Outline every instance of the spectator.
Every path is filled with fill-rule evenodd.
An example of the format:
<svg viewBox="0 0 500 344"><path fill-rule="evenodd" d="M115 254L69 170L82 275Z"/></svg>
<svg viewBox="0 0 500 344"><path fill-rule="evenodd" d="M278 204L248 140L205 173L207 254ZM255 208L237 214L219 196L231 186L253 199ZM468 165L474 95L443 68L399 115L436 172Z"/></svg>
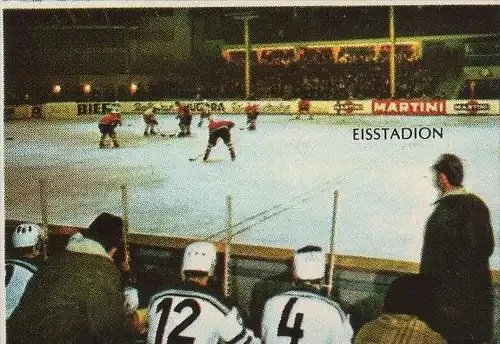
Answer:
<svg viewBox="0 0 500 344"><path fill-rule="evenodd" d="M322 296L320 292L325 273L325 256L320 247L316 246L307 246L296 251L294 258L294 273L297 283L293 290L286 291L273 297L266 302L262 320L262 342L271 343L292 342L296 343L300 341L306 343L351 343L353 332L349 317L341 308L339 304L328 298Z"/></svg>
<svg viewBox="0 0 500 344"><path fill-rule="evenodd" d="M34 276L28 285L19 305L7 323L7 335L9 343L117 343L124 332L125 321L123 307L123 292L119 271L112 258L122 245L123 222L121 218L107 213L101 213L84 232L74 234L70 239L65 250L58 255L50 257Z"/></svg>
<svg viewBox="0 0 500 344"><path fill-rule="evenodd" d="M254 337L252 331L243 326L237 307L229 306L228 301L219 293L209 288L210 279L214 276L214 272L216 261L216 250L213 244L205 242L197 242L187 246L185 250L181 270L183 282L179 288L165 290L156 294L151 298L148 309L149 326L148 335L148 343L197 343L216 344L221 341L238 344L249 343L260 343L259 339Z"/></svg>
<svg viewBox="0 0 500 344"><path fill-rule="evenodd" d="M356 335L355 344L385 344L389 343L408 344L417 344L421 343L432 344L442 344L446 343L443 337L429 327L426 322L434 304L429 284L422 276L419 275L401 276L392 282L386 294L382 314L374 320L365 324Z"/></svg>
<svg viewBox="0 0 500 344"><path fill-rule="evenodd" d="M458 156L444 153L432 167L435 178L435 185L442 196L436 201L436 208L427 221L421 258L420 273L430 280L432 289L436 296L437 309L435 323L431 325L450 343L482 343L491 339L493 323L493 296L491 275L489 267L489 258L494 248L494 242L489 209L479 197L466 190L462 183L464 175L462 161Z"/></svg>
<svg viewBox="0 0 500 344"><path fill-rule="evenodd" d="M39 258L41 255L40 249L42 229L36 224L23 223L15 227L12 234L12 244L15 251L15 257L5 260L6 312L6 318L8 319L19 303L29 281L36 272L40 262Z"/></svg>

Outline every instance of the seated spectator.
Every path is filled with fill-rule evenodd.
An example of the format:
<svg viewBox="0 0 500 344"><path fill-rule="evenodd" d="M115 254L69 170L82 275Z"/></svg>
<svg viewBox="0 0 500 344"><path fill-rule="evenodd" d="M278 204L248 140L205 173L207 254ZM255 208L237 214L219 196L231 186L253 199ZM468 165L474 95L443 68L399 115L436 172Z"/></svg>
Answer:
<svg viewBox="0 0 500 344"><path fill-rule="evenodd" d="M36 272L40 261L41 252L40 248L42 229L36 224L23 223L15 227L12 234L12 245L15 251L14 258L6 259L5 264L6 311L6 318L8 319L19 303L29 281Z"/></svg>
<svg viewBox="0 0 500 344"><path fill-rule="evenodd" d="M419 343L434 344L442 344L446 343L443 337L428 326L430 310L433 305L429 283L421 275L414 275L401 277L392 282L385 296L383 311L381 315L374 320L365 324L356 335L355 344L362 344L368 343L373 344L379 343L384 344L396 343L401 344L415 344Z"/></svg>
<svg viewBox="0 0 500 344"><path fill-rule="evenodd" d="M350 317L341 309L340 305L332 300L321 295L321 287L323 283L325 272L325 256L320 247L316 246L306 246L296 251L294 258L294 275L297 280L297 284L292 290L286 291L273 297L266 302L262 320L262 340L266 343L296 343L300 342L309 343L351 343L353 332L350 322Z"/></svg>
<svg viewBox="0 0 500 344"><path fill-rule="evenodd" d="M70 239L65 250L58 255L51 256L32 278L17 308L7 322L7 337L9 343L117 343L124 334L125 318L123 308L123 292L119 271L112 258L122 245L123 222L121 218L107 213L102 213L84 231L74 234Z"/></svg>
<svg viewBox="0 0 500 344"><path fill-rule="evenodd" d="M152 296L148 308L148 319L149 323L148 336L148 343L199 343L216 344L221 342L240 344L260 343L259 339L254 337L253 332L245 327L242 322L237 308L229 305L228 300L219 292L209 288L210 280L214 275L216 260L216 250L213 244L206 242L196 242L187 246L184 253L181 271L183 282L178 288L167 289Z"/></svg>

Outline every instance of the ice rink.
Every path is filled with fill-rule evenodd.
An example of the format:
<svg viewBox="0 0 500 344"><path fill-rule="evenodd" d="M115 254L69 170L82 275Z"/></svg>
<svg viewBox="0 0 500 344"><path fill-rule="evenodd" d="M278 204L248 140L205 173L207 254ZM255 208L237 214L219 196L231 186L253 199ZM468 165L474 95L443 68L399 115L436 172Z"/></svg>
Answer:
<svg viewBox="0 0 500 344"><path fill-rule="evenodd" d="M47 182L49 223L86 227L100 211L122 215L121 184L126 183L128 188L130 231L160 235L205 238L224 229L226 225L226 196L231 194L235 242L280 247L297 248L307 244L318 244L328 250L331 227L334 189L339 191L335 245L336 253L419 262L425 223L437 197L430 168L440 154L447 152L459 155L465 163L465 185L471 191L481 196L490 208L496 241L495 251L490 261L492 268L500 270L500 117L322 117L312 120L291 120L290 116L259 116L255 132L244 131L246 117L239 115L222 117L234 120L236 125L232 132L237 158L233 163L222 141L213 149L209 163L188 160L205 151L208 134L207 127L197 128L198 116L194 116L192 129L194 136L189 138L143 137L142 117L124 115L124 126L116 128L121 145L119 149L98 149L97 115L71 122L47 122L40 120L18 120L4 123L5 218L41 222L40 179ZM442 128L443 138L376 140L355 140L352 132L375 127L384 128ZM171 114L159 117L161 129L165 132L174 132L178 123Z"/></svg>

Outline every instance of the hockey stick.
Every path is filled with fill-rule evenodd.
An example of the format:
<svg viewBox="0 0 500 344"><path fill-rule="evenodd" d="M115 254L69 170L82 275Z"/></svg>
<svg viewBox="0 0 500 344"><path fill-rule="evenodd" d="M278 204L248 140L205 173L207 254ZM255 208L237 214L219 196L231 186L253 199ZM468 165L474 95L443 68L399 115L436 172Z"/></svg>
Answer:
<svg viewBox="0 0 500 344"><path fill-rule="evenodd" d="M39 179L40 187L40 201L42 220L42 239L43 247L42 245L43 253L43 257L46 261L48 257L48 244L49 236L48 238L49 233L48 218L48 205L47 196L46 179Z"/></svg>
<svg viewBox="0 0 500 344"><path fill-rule="evenodd" d="M168 131L169 130L163 131L161 130L159 133L161 137L173 137L177 135L177 130L176 129L172 130Z"/></svg>
<svg viewBox="0 0 500 344"><path fill-rule="evenodd" d="M327 290L327 296L330 297L332 292L333 284L333 272L335 264L335 252L334 248L335 238L335 227L337 214L338 202L339 193L337 189L334 192L334 198L332 214L331 234L330 239L329 265L328 277Z"/></svg>
<svg viewBox="0 0 500 344"><path fill-rule="evenodd" d="M195 157L189 158L188 160L193 162L194 161L198 160L201 156L203 156L204 153L201 153Z"/></svg>
<svg viewBox="0 0 500 344"><path fill-rule="evenodd" d="M232 235L232 199L229 194L226 199L227 212L226 233L224 249L225 250L224 255L224 271L223 288L223 292L226 297L228 297L230 293L230 283L229 279L230 273L230 246Z"/></svg>
<svg viewBox="0 0 500 344"><path fill-rule="evenodd" d="M128 201L127 184L121 184L122 201L123 221L123 228L122 237L124 249L125 259L123 263L123 269L128 272L130 269L130 254L127 239L128 234L129 230L128 209Z"/></svg>

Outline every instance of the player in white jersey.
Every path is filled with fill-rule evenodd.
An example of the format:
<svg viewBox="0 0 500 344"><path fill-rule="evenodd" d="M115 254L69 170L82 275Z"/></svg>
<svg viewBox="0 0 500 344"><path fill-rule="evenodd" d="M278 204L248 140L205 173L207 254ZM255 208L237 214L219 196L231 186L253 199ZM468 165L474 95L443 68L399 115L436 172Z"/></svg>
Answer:
<svg viewBox="0 0 500 344"><path fill-rule="evenodd" d="M294 276L298 280L294 290L284 292L273 297L266 302L262 320L262 342L270 344L307 344L312 343L316 344L351 343L353 332L349 317L336 302L320 294L321 285L323 281L325 268L325 255L318 246L307 246L295 252L294 259Z"/></svg>
<svg viewBox="0 0 500 344"><path fill-rule="evenodd" d="M207 344L228 343L243 344L260 343L259 339L254 337L253 332L244 326L238 311L235 307L230 307L224 297L211 290L207 287L209 280L213 275L216 261L216 250L213 244L205 242L197 242L187 246L184 253L181 271L183 283L179 288L170 289L154 294L149 303L148 310L149 326L147 344Z"/></svg>
<svg viewBox="0 0 500 344"><path fill-rule="evenodd" d="M40 254L39 246L42 230L37 224L21 224L14 228L12 236L12 242L13 248L17 251L16 258L6 259L5 264L6 310L6 318L8 319L19 303L28 282L37 270L39 262L37 258Z"/></svg>
<svg viewBox="0 0 500 344"><path fill-rule="evenodd" d="M158 105L151 105L142 113L143 120L145 124L144 136L155 135L158 133L155 129L158 125L159 123L156 117L156 114L160 108Z"/></svg>
<svg viewBox="0 0 500 344"><path fill-rule="evenodd" d="M202 104L201 106L200 113L200 119L198 123L198 127L201 127L203 124L204 119L207 118L209 119L211 117L210 106L207 100L205 99Z"/></svg>

